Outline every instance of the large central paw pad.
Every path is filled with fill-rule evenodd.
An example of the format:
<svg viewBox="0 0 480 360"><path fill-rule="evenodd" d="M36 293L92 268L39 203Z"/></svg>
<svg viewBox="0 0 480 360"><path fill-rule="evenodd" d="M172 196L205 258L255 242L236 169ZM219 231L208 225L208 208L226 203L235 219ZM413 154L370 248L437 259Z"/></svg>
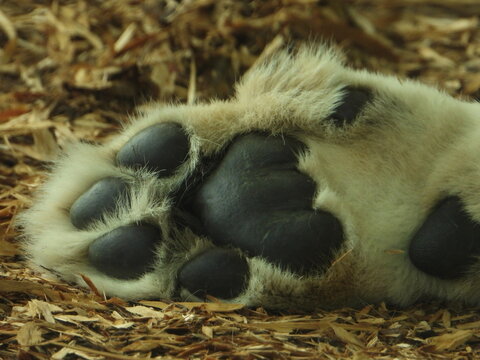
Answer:
<svg viewBox="0 0 480 360"><path fill-rule="evenodd" d="M207 178L196 194L191 205L193 213L202 221L209 237L218 245L232 245L241 249L251 256L261 256L278 265L296 272L302 272L327 265L331 259L332 251L337 250L342 241L343 235L341 224L333 215L327 212L313 210L312 204L315 193L315 184L308 176L299 172L297 168L297 156L303 149L302 144L290 138L270 137L259 134L250 134L239 138L231 145L213 173Z"/></svg>

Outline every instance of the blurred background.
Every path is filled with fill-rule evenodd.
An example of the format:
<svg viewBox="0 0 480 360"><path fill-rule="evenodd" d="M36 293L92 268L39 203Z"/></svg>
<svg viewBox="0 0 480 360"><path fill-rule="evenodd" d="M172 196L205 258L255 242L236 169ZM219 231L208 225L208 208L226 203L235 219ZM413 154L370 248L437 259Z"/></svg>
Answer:
<svg viewBox="0 0 480 360"><path fill-rule="evenodd" d="M480 0L183 0L0 0L0 234L0 320L8 319L0 323L0 357L17 356L21 340L15 339L16 328L12 323L12 309L45 296L38 286L64 293L59 297L88 296L75 289L45 282L23 266L12 220L20 210L30 204L32 193L44 177L45 169L66 143L76 140L101 142L113 135L136 108L154 100L173 102L201 101L216 98L226 99L233 94L233 83L254 64L284 45L296 46L299 41L326 41L343 49L349 66L412 78L439 87L454 96L475 99L480 98ZM442 308L429 311L413 309L399 320L395 339L378 331L392 325L392 314L377 308L378 328L369 333L359 329L353 339L349 330L334 330L323 334L333 342L332 353L353 356L352 348L346 350L345 344L359 347L377 339L375 344L408 344L394 349L392 354L424 357L411 349L416 345L425 345L427 337L454 334L448 345L431 350L470 359L478 349L478 332L453 332L450 312ZM341 315L342 321L357 321L359 314L347 312ZM462 312L463 322L475 320L476 312ZM21 350L25 359L35 358L31 350ZM414 337L419 326L425 337ZM319 356L307 351L305 358ZM15 281L34 285L21 287ZM47 350L44 357L48 359L53 350ZM407 335L417 338L412 344Z"/></svg>

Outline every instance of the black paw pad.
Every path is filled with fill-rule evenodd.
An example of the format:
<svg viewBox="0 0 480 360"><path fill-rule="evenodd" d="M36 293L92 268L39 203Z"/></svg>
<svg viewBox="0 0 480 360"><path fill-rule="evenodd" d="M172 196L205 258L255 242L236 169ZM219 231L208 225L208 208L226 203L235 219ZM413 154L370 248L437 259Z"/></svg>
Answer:
<svg viewBox="0 0 480 360"><path fill-rule="evenodd" d="M70 219L73 225L79 229L84 229L94 221L96 220L100 220L104 214L114 210L118 199L126 194L127 190L127 185L121 179L110 177L99 181L92 186L74 202L70 209Z"/></svg>
<svg viewBox="0 0 480 360"><path fill-rule="evenodd" d="M163 123L148 127L130 139L121 149L117 154L117 164L135 169L144 168L158 172L158 177L164 177L169 176L184 162L188 155L189 151L189 140L187 135L179 125L174 123Z"/></svg>
<svg viewBox="0 0 480 360"><path fill-rule="evenodd" d="M259 134L249 134L238 139L228 148L224 157L213 172L203 183L197 191L190 206L192 213L202 221L207 234L215 244L235 246L241 249L251 256L261 256L274 263L299 273L321 269L329 263L335 250L339 248L343 240L343 230L341 224L332 214L311 209L315 191L315 184L311 178L296 169L297 160L296 153L304 146L292 138L269 137Z"/></svg>
<svg viewBox="0 0 480 360"><path fill-rule="evenodd" d="M120 279L134 279L139 277L149 270L155 258L155 244L161 240L160 232L156 227L149 225L130 225L118 228L102 236L94 241L89 247L88 254L88 258L91 264L100 271L109 276Z"/></svg>
<svg viewBox="0 0 480 360"><path fill-rule="evenodd" d="M347 87L344 89L345 95L341 102L335 109L331 116L331 117L338 125L351 124L355 119L369 100L371 97L371 93L368 89L364 88Z"/></svg>
<svg viewBox="0 0 480 360"><path fill-rule="evenodd" d="M430 275L445 279L453 279L462 277L476 260L480 253L480 224L472 220L466 213L459 198L455 197L451 197L439 204L428 217L412 239L409 248L409 255L412 262L418 269Z"/></svg>
<svg viewBox="0 0 480 360"><path fill-rule="evenodd" d="M183 266L179 274L179 279L180 285L184 287L191 293L198 297L204 297L208 294L219 298L228 299L239 295L245 288L249 273L248 266L246 260L232 250L215 248L207 251L201 254Z"/></svg>

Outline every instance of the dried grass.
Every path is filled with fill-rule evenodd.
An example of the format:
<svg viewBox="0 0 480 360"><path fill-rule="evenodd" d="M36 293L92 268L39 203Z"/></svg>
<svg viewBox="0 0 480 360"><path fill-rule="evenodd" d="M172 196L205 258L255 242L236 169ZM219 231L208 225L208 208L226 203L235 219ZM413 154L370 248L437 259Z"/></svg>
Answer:
<svg viewBox="0 0 480 360"><path fill-rule="evenodd" d="M112 0L58 1L2 0L0 6L0 224L3 235L0 240L0 359L132 359L136 358L249 359L400 359L473 359L480 356L480 317L476 309L445 308L439 304L421 304L405 310L389 309L384 305L309 314L270 314L261 309L245 309L241 305L152 302L126 303L117 298L105 299L97 293L40 278L22 264L12 220L21 209L29 205L32 192L42 180L44 167L66 143L74 139L99 142L111 136L134 107L154 98L172 101L191 101L195 98L226 97L231 94L233 82L257 60L292 39L328 38L346 49L350 65L414 78L440 86L453 95L478 98L480 94L480 3L476 0L341 1L283 0L250 1L216 0L181 1L167 0Z"/></svg>

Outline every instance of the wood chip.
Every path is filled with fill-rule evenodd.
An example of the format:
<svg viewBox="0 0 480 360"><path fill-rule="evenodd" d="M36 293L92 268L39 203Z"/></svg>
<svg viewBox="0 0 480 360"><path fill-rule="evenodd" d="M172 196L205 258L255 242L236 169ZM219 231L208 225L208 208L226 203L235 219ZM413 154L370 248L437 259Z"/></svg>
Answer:
<svg viewBox="0 0 480 360"><path fill-rule="evenodd" d="M365 346L361 340L352 333L347 330L344 329L341 325L337 325L331 324L330 326L333 330L336 336L342 341L348 344L358 346L362 348Z"/></svg>
<svg viewBox="0 0 480 360"><path fill-rule="evenodd" d="M474 335L473 331L467 330L457 330L450 333L445 334L438 336L432 337L427 340L427 342L430 346L428 348L434 351L444 351L448 350L449 351L454 350L458 347L465 344Z"/></svg>
<svg viewBox="0 0 480 360"><path fill-rule="evenodd" d="M31 346L39 344L44 340L42 336L43 332L40 327L36 324L32 322L27 322L22 326L18 332L16 337L19 344L23 346Z"/></svg>

